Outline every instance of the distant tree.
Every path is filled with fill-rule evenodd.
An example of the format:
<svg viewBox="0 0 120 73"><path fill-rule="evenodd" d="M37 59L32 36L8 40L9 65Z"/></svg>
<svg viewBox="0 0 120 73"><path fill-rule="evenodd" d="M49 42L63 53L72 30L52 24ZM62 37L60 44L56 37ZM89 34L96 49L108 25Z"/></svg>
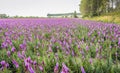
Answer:
<svg viewBox="0 0 120 73"><path fill-rule="evenodd" d="M91 1L87 0L81 0L80 9L81 14L84 16L88 16L90 12L90 11L89 8L90 10L89 3Z"/></svg>
<svg viewBox="0 0 120 73"><path fill-rule="evenodd" d="M19 16L17 15L15 16L12 17L14 18L19 18Z"/></svg>
<svg viewBox="0 0 120 73"><path fill-rule="evenodd" d="M68 18L66 14L65 18Z"/></svg>
<svg viewBox="0 0 120 73"><path fill-rule="evenodd" d="M72 17L77 18L79 18L77 16L77 12L75 10L74 12L74 16Z"/></svg>
<svg viewBox="0 0 120 73"><path fill-rule="evenodd" d="M115 2L116 10L120 10L120 0L115 0Z"/></svg>
<svg viewBox="0 0 120 73"><path fill-rule="evenodd" d="M8 18L9 16L5 14L0 14L0 18Z"/></svg>

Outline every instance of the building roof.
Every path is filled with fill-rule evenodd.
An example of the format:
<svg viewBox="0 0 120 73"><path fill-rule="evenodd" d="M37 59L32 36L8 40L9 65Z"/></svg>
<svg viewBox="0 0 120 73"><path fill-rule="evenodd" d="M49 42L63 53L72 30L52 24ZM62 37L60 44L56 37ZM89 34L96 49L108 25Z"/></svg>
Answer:
<svg viewBox="0 0 120 73"><path fill-rule="evenodd" d="M59 14L47 14L47 16L63 16L70 15L74 15L74 13L61 13ZM76 13L78 15L82 15L80 13Z"/></svg>

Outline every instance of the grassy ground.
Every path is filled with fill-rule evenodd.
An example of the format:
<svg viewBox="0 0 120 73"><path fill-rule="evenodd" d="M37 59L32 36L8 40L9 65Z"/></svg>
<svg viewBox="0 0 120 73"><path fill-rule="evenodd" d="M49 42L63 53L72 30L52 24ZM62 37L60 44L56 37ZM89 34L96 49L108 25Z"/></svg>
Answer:
<svg viewBox="0 0 120 73"><path fill-rule="evenodd" d="M118 12L107 13L109 14L104 14L100 16L90 17L92 18L85 17L84 19L90 20L99 21L110 23L120 24L120 11L116 11Z"/></svg>

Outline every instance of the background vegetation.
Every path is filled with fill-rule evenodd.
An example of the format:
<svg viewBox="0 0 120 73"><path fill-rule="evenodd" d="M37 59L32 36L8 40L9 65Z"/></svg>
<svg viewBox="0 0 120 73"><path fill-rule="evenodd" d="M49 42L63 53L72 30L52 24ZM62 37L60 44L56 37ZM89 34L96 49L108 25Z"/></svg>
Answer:
<svg viewBox="0 0 120 73"><path fill-rule="evenodd" d="M113 23L120 24L120 0L82 0L80 6L80 11L83 16L83 18L90 20L100 21L105 22Z"/></svg>
<svg viewBox="0 0 120 73"><path fill-rule="evenodd" d="M82 0L80 6L80 12L81 12L83 16L89 16L89 17L102 15L103 14L112 12L117 11L120 9L120 0Z"/></svg>

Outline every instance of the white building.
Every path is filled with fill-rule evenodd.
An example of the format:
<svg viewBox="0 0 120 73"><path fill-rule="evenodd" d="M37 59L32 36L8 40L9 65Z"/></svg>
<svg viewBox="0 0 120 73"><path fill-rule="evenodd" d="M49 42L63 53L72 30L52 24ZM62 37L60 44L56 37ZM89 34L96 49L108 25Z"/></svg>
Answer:
<svg viewBox="0 0 120 73"><path fill-rule="evenodd" d="M74 13L63 13L59 14L48 14L46 15L50 18L74 18ZM82 17L80 13L76 13L77 17L80 18Z"/></svg>

